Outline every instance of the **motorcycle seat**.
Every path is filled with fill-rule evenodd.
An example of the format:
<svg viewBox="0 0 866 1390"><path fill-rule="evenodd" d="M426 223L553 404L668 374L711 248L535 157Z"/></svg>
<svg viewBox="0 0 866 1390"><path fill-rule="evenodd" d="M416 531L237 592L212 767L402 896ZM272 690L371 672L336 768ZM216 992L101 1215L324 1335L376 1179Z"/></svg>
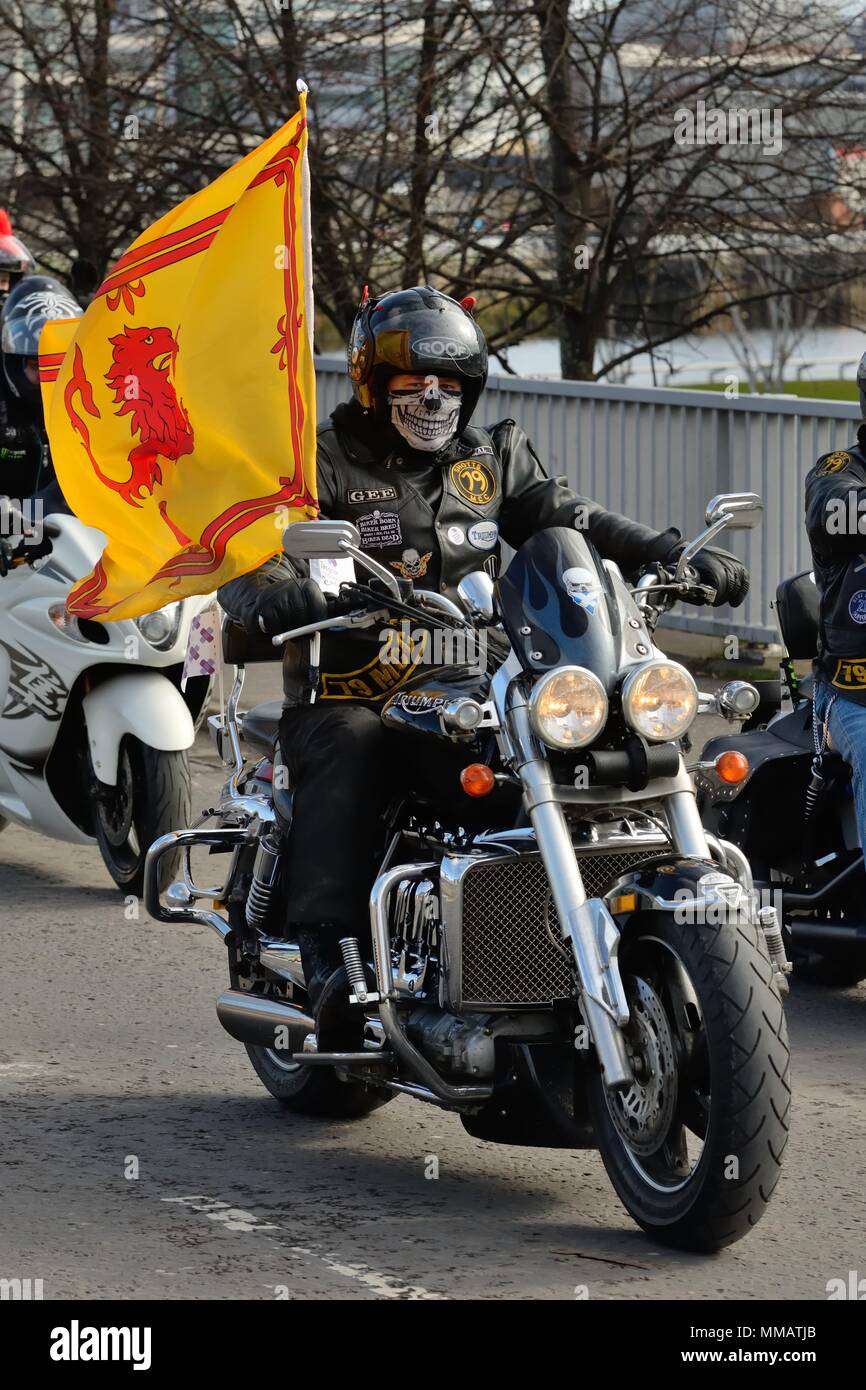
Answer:
<svg viewBox="0 0 866 1390"><path fill-rule="evenodd" d="M262 703L243 713L242 720L242 734L247 741L268 752L272 751L277 737L279 721L284 707L280 699Z"/></svg>
<svg viewBox="0 0 866 1390"><path fill-rule="evenodd" d="M776 603L779 622L784 642L789 655L793 659L812 659L817 649L820 608L820 596L811 573L807 571L784 580L777 586Z"/></svg>

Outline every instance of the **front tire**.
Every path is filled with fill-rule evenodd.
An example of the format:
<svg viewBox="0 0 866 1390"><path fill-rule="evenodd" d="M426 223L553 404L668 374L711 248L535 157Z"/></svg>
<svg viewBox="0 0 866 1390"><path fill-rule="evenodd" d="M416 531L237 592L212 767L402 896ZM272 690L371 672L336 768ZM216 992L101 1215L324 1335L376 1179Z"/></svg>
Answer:
<svg viewBox="0 0 866 1390"><path fill-rule="evenodd" d="M193 817L188 752L156 750L128 734L120 741L117 782L113 788L100 784L94 812L95 835L105 864L115 883L126 894L142 896L145 857L152 842L169 831L187 827ZM163 857L160 864L160 887L164 888L180 871L180 851Z"/></svg>
<svg viewBox="0 0 866 1390"><path fill-rule="evenodd" d="M671 913L646 913L632 919L621 942L620 963L632 1016L626 1035L635 1064L637 1084L624 1093L609 1093L596 1069L589 1083L592 1118L603 1162L620 1199L636 1222L653 1238L672 1247L712 1253L744 1236L763 1215L777 1182L789 1129L789 1050L783 1006L758 929L750 924L679 924Z"/></svg>

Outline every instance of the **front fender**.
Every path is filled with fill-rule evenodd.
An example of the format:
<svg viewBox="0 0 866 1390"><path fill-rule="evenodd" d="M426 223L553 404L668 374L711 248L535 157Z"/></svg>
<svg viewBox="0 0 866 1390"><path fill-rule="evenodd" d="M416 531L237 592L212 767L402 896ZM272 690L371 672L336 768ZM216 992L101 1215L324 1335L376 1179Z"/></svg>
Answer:
<svg viewBox="0 0 866 1390"><path fill-rule="evenodd" d="M111 677L84 696L82 705L93 768L99 781L112 786L116 785L119 747L123 735L131 735L153 748L163 751L181 751L192 746L195 735L193 720L181 694L166 676L156 671L119 674Z"/></svg>

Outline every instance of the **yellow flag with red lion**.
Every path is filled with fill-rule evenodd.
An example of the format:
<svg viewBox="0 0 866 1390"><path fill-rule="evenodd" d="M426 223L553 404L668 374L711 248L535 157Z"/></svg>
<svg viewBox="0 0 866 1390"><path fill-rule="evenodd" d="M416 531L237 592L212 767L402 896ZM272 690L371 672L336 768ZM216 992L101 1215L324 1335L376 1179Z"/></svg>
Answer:
<svg viewBox="0 0 866 1390"><path fill-rule="evenodd" d="M289 521L315 516L315 393L305 91L295 116L236 165L146 230L112 268L81 319L46 324L40 344L40 373L52 459L65 497L76 517L106 533L108 543L94 570L74 585L66 603L71 614L106 621L139 616L187 595L205 593L279 552L281 531Z"/></svg>

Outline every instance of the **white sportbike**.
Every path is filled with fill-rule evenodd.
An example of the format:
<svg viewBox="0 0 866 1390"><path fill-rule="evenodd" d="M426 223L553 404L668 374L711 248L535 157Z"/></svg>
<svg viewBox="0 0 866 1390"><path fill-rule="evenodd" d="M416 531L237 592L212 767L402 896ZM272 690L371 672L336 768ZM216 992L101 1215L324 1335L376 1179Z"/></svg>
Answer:
<svg viewBox="0 0 866 1390"><path fill-rule="evenodd" d="M63 513L46 518L42 543L6 540L0 544L0 829L12 821L56 839L80 844L97 842L110 876L125 893L141 893L146 851L154 839L190 818L189 750L209 696L210 677L192 676L182 694L180 684L191 619L211 597L176 602L138 619L104 623L70 618L65 606L70 585L90 571L104 549L104 534Z"/></svg>

